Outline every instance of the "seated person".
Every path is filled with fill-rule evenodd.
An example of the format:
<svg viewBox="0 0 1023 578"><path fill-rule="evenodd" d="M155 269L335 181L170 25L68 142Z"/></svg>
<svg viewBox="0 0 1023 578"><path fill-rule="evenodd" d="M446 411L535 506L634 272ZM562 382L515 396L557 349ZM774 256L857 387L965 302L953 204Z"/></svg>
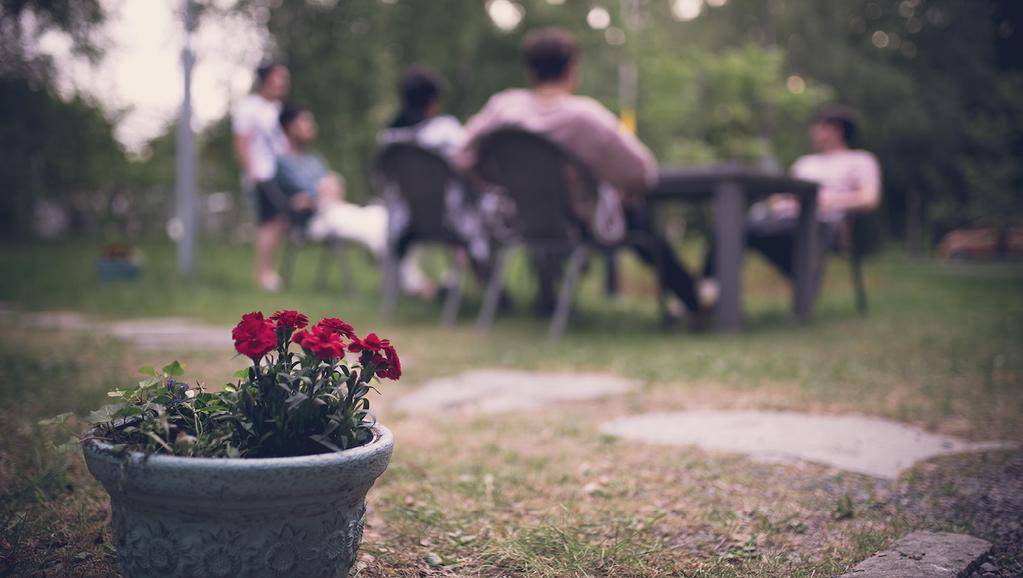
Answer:
<svg viewBox="0 0 1023 578"><path fill-rule="evenodd" d="M386 144L392 142L413 142L448 157L460 148L465 138L465 131L461 124L455 117L441 113L442 83L438 76L427 67L417 66L409 69L402 74L398 86L402 107L388 128L382 131L379 136L380 144Z"/></svg>
<svg viewBox="0 0 1023 578"><path fill-rule="evenodd" d="M467 143L456 156L456 164L470 174L476 166L478 142L488 133L504 126L514 126L543 135L571 152L612 188L616 204L624 208L624 228L629 232L641 232L654 243L632 245L642 260L651 265L660 264L659 274L662 284L673 292L690 312L699 312L694 284L666 239L652 228L642 194L657 181L657 164L651 153L634 135L622 128L617 118L594 99L574 94L578 84L578 48L570 32L556 28L545 28L528 33L523 44L524 57L533 86L527 89L509 89L493 95L481 111L467 123ZM545 313L553 308L554 300L553 278L546 276L540 267L541 278L539 310Z"/></svg>
<svg viewBox="0 0 1023 578"><path fill-rule="evenodd" d="M854 137L856 128L851 115L843 107L829 107L817 114L808 133L815 153L803 156L796 160L790 171L793 177L819 183L817 219L820 223L825 248L832 246L847 214L870 211L878 208L881 197L880 168L876 157L869 152L850 148L849 143ZM791 278L793 273L794 246L799 214L799 203L789 194L778 194L752 206L746 225L746 245L762 254L787 277ZM718 289L714 280L713 246L704 267L704 280L700 286L701 299L705 302L715 302Z"/></svg>
<svg viewBox="0 0 1023 578"><path fill-rule="evenodd" d="M330 171L322 157L310 149L317 136L317 127L311 111L303 107L285 106L280 114L279 121L287 140L287 150L277 158L277 180L291 199L293 209L309 211L311 215L306 226L308 236L316 241L330 237L355 241L367 247L378 261L382 261L386 252L388 217L386 209L378 205L360 206L344 201L344 181L339 174ZM401 280L404 291L427 297L433 296L434 289L413 259L403 259L401 266Z"/></svg>
<svg viewBox="0 0 1023 578"><path fill-rule="evenodd" d="M398 142L413 143L435 152L448 159L460 148L465 139L465 130L455 117L441 113L442 81L431 69L421 66L413 66L401 75L398 85L401 108L389 127L379 132L378 141L382 145ZM482 275L489 257L489 240L483 217L458 183L451 183L455 188L446 195L447 210L446 215L450 225L465 240L473 269L478 276ZM403 206L393 207L392 217L400 223L408 221L407 209ZM399 246L415 240L403 236L399 241ZM465 258L460 250L455 256L459 259Z"/></svg>

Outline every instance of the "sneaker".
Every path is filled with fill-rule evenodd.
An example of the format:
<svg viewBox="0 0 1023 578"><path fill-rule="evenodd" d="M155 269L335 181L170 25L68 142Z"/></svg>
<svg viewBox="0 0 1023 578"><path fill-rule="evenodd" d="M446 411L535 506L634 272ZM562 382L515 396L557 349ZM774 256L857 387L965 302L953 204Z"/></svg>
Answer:
<svg viewBox="0 0 1023 578"><path fill-rule="evenodd" d="M259 287L264 291L273 293L280 292L283 286L283 282L280 276L274 273L263 276L259 281Z"/></svg>
<svg viewBox="0 0 1023 578"><path fill-rule="evenodd" d="M712 309L717 305L720 295L720 287L716 279L710 278L701 279L698 285L698 299L702 309Z"/></svg>

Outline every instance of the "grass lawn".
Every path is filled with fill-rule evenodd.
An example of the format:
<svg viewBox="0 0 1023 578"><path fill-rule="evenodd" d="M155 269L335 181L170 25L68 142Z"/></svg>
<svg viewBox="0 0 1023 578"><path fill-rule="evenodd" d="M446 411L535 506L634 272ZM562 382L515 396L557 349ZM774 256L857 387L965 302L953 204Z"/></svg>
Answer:
<svg viewBox="0 0 1023 578"><path fill-rule="evenodd" d="M787 321L787 287L757 259L750 259L746 273L748 331L733 336L658 331L650 274L631 261L624 262L625 294L609 302L600 293L599 265L588 276L566 338L556 345L543 340L546 325L528 314L529 279L523 262L513 263L511 289L516 304L485 338L472 329L479 291L471 290L457 328L439 329L439 305L404 300L392 324L379 323L375 269L363 268L355 295L344 297L336 273L324 291L314 285L317 250L303 251L291 290L270 296L250 289L248 248L210 243L203 247L197 279L183 282L174 275L173 247L163 244L147 245L144 276L134 283L101 284L93 273L99 243L78 241L1 247L0 301L17 310L73 310L102 318L183 316L229 327L243 311L299 308L314 318L331 313L349 320L361 331L376 330L396 343L408 368L401 382L385 384L373 407L398 438L394 460L371 494L360 576L831 576L914 528L968 532L996 543L996 561L1006 576L1023 574L1023 451L1007 451L940 458L919 465L894 484L813 465L762 465L734 455L631 444L608 438L597 431L602 421L634 413L703 407L809 410L824 413L867 413L974 440L1023 440L1023 267L995 265L943 265L886 254L868 264L869 317L856 316L844 262L832 262L814 322L800 327ZM86 472L79 451L60 448L67 436L37 426L37 420L71 409L81 415L103 403L106 389L133 381L137 367L180 359L193 379L222 384L242 363L228 352L180 350L167 353L140 350L99 333L42 330L8 314L0 341L0 482L0 575L115 576L118 568L106 526L110 511L105 495ZM496 416L399 414L387 405L429 378L474 367L604 371L638 379L645 385L635 394Z"/></svg>

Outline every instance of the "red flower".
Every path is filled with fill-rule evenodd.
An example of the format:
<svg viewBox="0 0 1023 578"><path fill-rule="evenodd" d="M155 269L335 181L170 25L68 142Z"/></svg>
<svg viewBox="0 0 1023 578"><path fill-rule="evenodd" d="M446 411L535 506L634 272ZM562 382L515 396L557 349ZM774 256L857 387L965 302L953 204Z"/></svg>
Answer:
<svg viewBox="0 0 1023 578"><path fill-rule="evenodd" d="M341 320L336 318L325 318L318 321L317 325L350 339L355 338L356 335L352 326Z"/></svg>
<svg viewBox="0 0 1023 578"><path fill-rule="evenodd" d="M353 352L368 351L366 352L374 353L380 351L386 344L389 345L388 340L382 340L374 333L370 333L364 338L353 337L352 343L349 346L349 350Z"/></svg>
<svg viewBox="0 0 1023 578"><path fill-rule="evenodd" d="M305 330L296 331L292 336L290 340L300 346L304 347L304 342L306 338L310 335L309 331Z"/></svg>
<svg viewBox="0 0 1023 578"><path fill-rule="evenodd" d="M345 345L339 334L317 324L309 331L299 331L292 337L292 341L323 360L330 360L342 358L345 353Z"/></svg>
<svg viewBox="0 0 1023 578"><path fill-rule="evenodd" d="M274 325L271 321L264 319L262 312L246 313L232 331L232 337L235 343L235 347L238 352L256 361L275 348L277 340L274 330Z"/></svg>
<svg viewBox="0 0 1023 578"><path fill-rule="evenodd" d="M308 325L308 316L293 310L278 310L269 318L276 323L276 327L288 329L292 330L301 329Z"/></svg>
<svg viewBox="0 0 1023 578"><path fill-rule="evenodd" d="M389 342L384 346L384 350L388 367L377 374L382 378L388 378L393 380L397 380L400 378L402 371L400 360L394 347Z"/></svg>

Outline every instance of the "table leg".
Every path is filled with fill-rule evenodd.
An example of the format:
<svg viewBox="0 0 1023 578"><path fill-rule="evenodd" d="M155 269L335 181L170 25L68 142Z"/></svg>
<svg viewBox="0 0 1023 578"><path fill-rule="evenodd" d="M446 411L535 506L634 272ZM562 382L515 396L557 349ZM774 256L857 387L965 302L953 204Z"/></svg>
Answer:
<svg viewBox="0 0 1023 578"><path fill-rule="evenodd" d="M716 186L714 202L716 247L715 262L719 286L719 299L716 310L715 329L719 331L738 331L741 327L741 299L742 261L745 239L745 195L741 186L733 182L723 182Z"/></svg>
<svg viewBox="0 0 1023 578"><path fill-rule="evenodd" d="M820 236L818 222L816 217L817 209L817 196L816 192L801 197L800 215L797 229L793 271L793 316L798 321L807 321L811 316L817 292L817 280L818 266L821 254L818 248Z"/></svg>

